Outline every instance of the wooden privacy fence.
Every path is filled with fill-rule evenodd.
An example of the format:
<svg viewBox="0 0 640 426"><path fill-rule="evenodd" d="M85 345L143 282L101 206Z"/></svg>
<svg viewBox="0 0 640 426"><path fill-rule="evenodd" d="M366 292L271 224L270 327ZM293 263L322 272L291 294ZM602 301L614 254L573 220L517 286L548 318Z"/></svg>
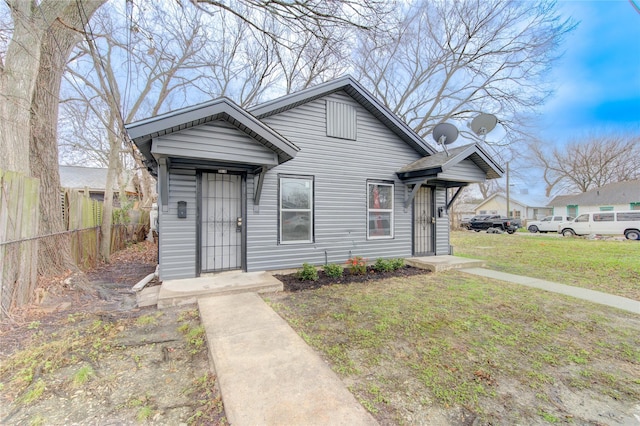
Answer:
<svg viewBox="0 0 640 426"><path fill-rule="evenodd" d="M89 198L88 194L83 193L77 190L67 190L62 193L63 198L62 202L63 218L67 230L74 230L91 228L98 226L102 223L103 207L103 203Z"/></svg>
<svg viewBox="0 0 640 426"><path fill-rule="evenodd" d="M37 257L39 247L59 247L70 243L71 252L76 264L82 269L86 270L93 267L98 263L100 242L100 226L103 212L102 203L91 199L86 195L77 191L64 191L63 196L62 211L67 231L38 237L39 203L39 181L14 172L0 171L0 317L6 316L13 307L21 306L29 302L37 284ZM126 217L128 223L114 223L111 232L111 253L123 249L130 243L144 240L149 230L149 212L141 211L135 211L117 217Z"/></svg>
<svg viewBox="0 0 640 426"><path fill-rule="evenodd" d="M18 305L25 304L35 289L37 278L37 263L38 243L37 239L32 239L38 234L39 192L39 179L27 177L19 173L0 170L0 316L3 316L14 303ZM24 240L23 244L17 246L3 243L15 240Z"/></svg>

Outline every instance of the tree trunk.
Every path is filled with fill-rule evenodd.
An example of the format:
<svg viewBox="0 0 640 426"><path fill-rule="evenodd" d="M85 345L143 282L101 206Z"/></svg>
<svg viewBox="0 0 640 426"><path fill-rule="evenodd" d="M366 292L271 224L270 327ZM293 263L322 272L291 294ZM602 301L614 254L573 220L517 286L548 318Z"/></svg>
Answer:
<svg viewBox="0 0 640 426"><path fill-rule="evenodd" d="M113 197L114 193L113 188L120 171L120 139L111 132L108 135L110 149L109 154L109 161L103 207L103 218L101 226L100 257L105 262L110 262L111 244L111 233L113 217ZM110 112L109 128L113 129L115 124L115 117L113 112Z"/></svg>
<svg viewBox="0 0 640 426"><path fill-rule="evenodd" d="M147 169L142 159L140 154L134 146L131 149L136 166L139 170L138 179L139 187L142 194L141 207L151 207L156 194L154 188L154 179Z"/></svg>
<svg viewBox="0 0 640 426"><path fill-rule="evenodd" d="M31 104L29 156L32 176L40 179L42 189L40 193L40 234L44 235L64 231L60 198L60 185L57 134L59 98L61 81L70 52L82 37L82 33L72 28L82 29L86 21L105 0L89 1L79 2L63 2L67 6L57 15L59 19L52 21L44 33L40 46L40 58L34 92ZM45 238L40 246L39 263L38 271L42 274L50 273L57 274L68 269L76 270L76 267L71 255L69 238ZM79 9L83 12L81 17Z"/></svg>
<svg viewBox="0 0 640 426"><path fill-rule="evenodd" d="M0 63L0 98L0 153L0 169L18 171L26 175L30 175L29 162L29 136L28 132L30 117L30 107L37 75L40 56L40 40L43 30L42 20L31 15L31 3L24 1L16 1L12 3L7 2L12 11L14 27L11 41L8 45L4 64Z"/></svg>

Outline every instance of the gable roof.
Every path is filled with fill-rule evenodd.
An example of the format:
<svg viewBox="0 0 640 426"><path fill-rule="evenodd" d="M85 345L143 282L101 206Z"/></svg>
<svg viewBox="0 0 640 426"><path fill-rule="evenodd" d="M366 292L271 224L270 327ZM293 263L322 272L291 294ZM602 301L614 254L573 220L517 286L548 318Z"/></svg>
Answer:
<svg viewBox="0 0 640 426"><path fill-rule="evenodd" d="M299 149L296 145L290 142L274 130L243 109L232 101L226 98L219 98L212 101L173 111L150 118L127 124L125 128L133 141L140 150L146 160L146 165L153 170L158 166L151 152L151 142L152 138L169 134L200 125L212 121L221 119L228 122L277 154L279 163L287 161L294 158Z"/></svg>
<svg viewBox="0 0 640 426"><path fill-rule="evenodd" d="M424 156L435 154L436 150L432 147L409 126L369 92L359 83L350 76L346 75L340 78L261 104L249 109L250 113L260 119L268 117L288 110L330 94L343 90L385 125L400 138Z"/></svg>
<svg viewBox="0 0 640 426"><path fill-rule="evenodd" d="M70 166L60 165L59 170L61 187L72 189L82 189L87 188L91 191L96 192L104 192L106 188L107 174L108 168L100 168L76 166ZM123 177L127 179L126 190L130 192L136 192L133 186L131 177L123 173ZM114 182L113 190L117 192L119 189L118 183Z"/></svg>
<svg viewBox="0 0 640 426"><path fill-rule="evenodd" d="M485 173L488 179L501 177L504 171L478 144L471 144L449 149L448 153L444 152L438 152L415 161L403 167L397 171L397 175L402 179L406 179L433 176L446 171L464 160L469 159Z"/></svg>
<svg viewBox="0 0 640 426"><path fill-rule="evenodd" d="M502 194L498 193L493 194L483 201L476 205L474 209L477 210L482 207L482 206L495 199L496 198L501 197L505 199L506 201L506 196ZM511 204L516 204L520 205L524 207L533 207L523 202L517 200L510 196L509 199Z"/></svg>
<svg viewBox="0 0 640 426"><path fill-rule="evenodd" d="M612 183L579 194L571 195L560 195L553 198L549 203L550 206L559 206L576 205L589 206L621 204L629 204L635 202L640 202L640 180L634 180L632 181L627 181Z"/></svg>
<svg viewBox="0 0 640 426"><path fill-rule="evenodd" d="M455 207L456 212L461 213L471 213L475 212L475 207L476 207L475 203L458 203Z"/></svg>

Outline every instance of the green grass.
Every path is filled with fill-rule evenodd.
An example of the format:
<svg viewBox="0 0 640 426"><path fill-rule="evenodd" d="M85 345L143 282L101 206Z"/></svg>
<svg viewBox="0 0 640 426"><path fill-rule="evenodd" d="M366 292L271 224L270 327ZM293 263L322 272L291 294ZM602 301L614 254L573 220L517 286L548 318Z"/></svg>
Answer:
<svg viewBox="0 0 640 426"><path fill-rule="evenodd" d="M90 365L84 365L77 370L73 377L73 382L74 386L81 386L89 381L93 377L95 376L95 372Z"/></svg>
<svg viewBox="0 0 640 426"><path fill-rule="evenodd" d="M558 383L564 383L576 390L587 389L622 400L635 401L640 400L640 384L633 379L640 371L640 336L634 323L627 320L635 316L601 308L596 312L593 304L511 284L499 283L458 272L447 273L381 281L364 285L334 286L288 295L271 304L311 345L323 353L336 372L348 380L355 395L372 414L394 412L401 417L402 407L418 404L425 395L443 407L465 406L489 423L501 418L543 419L547 421L566 418L552 403L551 390ZM509 383L522 391L531 393L537 408L512 402L505 415L491 411L501 399L501 383ZM394 395L416 395L398 406L392 403ZM410 391L407 383L414 383Z"/></svg>
<svg viewBox="0 0 640 426"><path fill-rule="evenodd" d="M640 242L627 240L623 241L588 240L580 238L560 238L553 236L537 236L477 233L473 232L451 232L451 241L456 256L480 259L485 260L489 268L505 272L533 277L605 292L633 299L640 300Z"/></svg>

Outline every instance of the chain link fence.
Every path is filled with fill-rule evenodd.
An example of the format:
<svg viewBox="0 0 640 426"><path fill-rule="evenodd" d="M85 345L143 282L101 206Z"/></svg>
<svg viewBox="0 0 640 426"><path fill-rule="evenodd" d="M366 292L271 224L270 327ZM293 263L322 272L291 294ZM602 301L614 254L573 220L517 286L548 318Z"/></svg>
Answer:
<svg viewBox="0 0 640 426"><path fill-rule="evenodd" d="M100 227L87 228L62 232L49 235L4 242L0 242L0 317L7 315L13 308L28 303L35 290L37 280L16 279L16 277L24 277L41 275L43 271L37 271L34 253L38 253L39 258L54 258L57 250L63 247L70 247L72 257L76 265L82 270L88 270L96 266L99 262L100 234ZM149 224L113 224L111 234L111 254L124 248L129 244L136 243L144 240L149 232Z"/></svg>

